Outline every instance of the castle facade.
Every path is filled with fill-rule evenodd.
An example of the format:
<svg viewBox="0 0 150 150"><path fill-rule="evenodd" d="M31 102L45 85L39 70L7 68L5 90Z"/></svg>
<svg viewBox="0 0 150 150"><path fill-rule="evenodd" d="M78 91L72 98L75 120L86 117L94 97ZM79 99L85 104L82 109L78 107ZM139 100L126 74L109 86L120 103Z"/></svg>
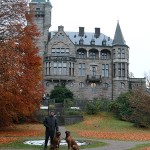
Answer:
<svg viewBox="0 0 150 150"><path fill-rule="evenodd" d="M43 83L46 90L45 93L49 93L53 90L55 86L60 85L64 85L73 92L75 99L87 100L91 100L95 98L103 98L112 100L118 97L122 92L126 92L130 89L138 87L145 88L145 78L129 78L129 47L125 41L118 21L116 28L114 32L114 38L112 39L108 36L102 33L101 32L100 28L96 27L94 28L94 32L85 32L85 27L79 27L79 31L75 32L66 32L63 26L58 26L58 31L49 31L51 24L51 16L52 6L49 0L32 0L29 5L30 5L30 12L34 13L34 20L41 34L38 41L39 54L43 59Z"/></svg>

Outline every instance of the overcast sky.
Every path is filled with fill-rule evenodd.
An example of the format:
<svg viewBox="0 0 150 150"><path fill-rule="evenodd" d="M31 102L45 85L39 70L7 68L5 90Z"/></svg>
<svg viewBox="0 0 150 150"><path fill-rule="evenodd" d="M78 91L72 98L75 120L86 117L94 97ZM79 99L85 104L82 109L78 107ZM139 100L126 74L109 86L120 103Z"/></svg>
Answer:
<svg viewBox="0 0 150 150"><path fill-rule="evenodd" d="M53 6L52 11L52 25L50 31L57 30L59 25L63 25L65 31L73 31L78 32L78 27L85 27L85 32L94 32L94 27L100 27L103 34L109 36L113 39L118 19L125 40L127 45L130 47L129 54L130 59L129 60L129 71L133 73L136 78L144 77L145 72L150 73L150 35L150 0L50 0Z"/></svg>

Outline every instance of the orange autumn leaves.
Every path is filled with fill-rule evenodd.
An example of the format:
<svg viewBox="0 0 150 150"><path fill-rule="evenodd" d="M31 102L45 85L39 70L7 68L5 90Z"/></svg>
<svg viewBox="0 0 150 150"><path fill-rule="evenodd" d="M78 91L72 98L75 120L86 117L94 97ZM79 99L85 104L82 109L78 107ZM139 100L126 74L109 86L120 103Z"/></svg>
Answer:
<svg viewBox="0 0 150 150"><path fill-rule="evenodd" d="M18 118L23 118L30 117L40 106L41 97L42 93L42 85L41 81L42 77L41 63L41 59L38 55L38 49L36 45L36 42L39 34L32 20L32 15L26 13L28 9L28 4L27 6L26 0L12 0L14 1L3 0L2 4L3 6L0 10L0 36L2 32L4 37L0 39L0 111L0 126L4 126L12 124L14 122L18 122ZM28 26L26 26L26 22L28 22Z"/></svg>
<svg viewBox="0 0 150 150"><path fill-rule="evenodd" d="M12 142L15 141L19 140L21 138L16 138L12 137L8 138L10 137L1 137L0 139L0 143L3 144L7 144Z"/></svg>
<svg viewBox="0 0 150 150"><path fill-rule="evenodd" d="M0 130L0 144L7 144L15 141L20 140L26 137L36 137L43 136L44 134L44 129L43 125L39 124L30 124L26 125L19 125L13 128L9 129L10 128L6 129Z"/></svg>
<svg viewBox="0 0 150 150"><path fill-rule="evenodd" d="M96 115L98 116L92 116L89 118L84 120L83 125L84 126L86 126L86 130L84 127L83 129L79 131L79 130L77 131L79 136L81 137L88 138L104 139L108 139L125 140L136 140L141 141L150 140L150 133L136 131L136 130L127 131L125 130L115 130L115 131L104 128L101 126L102 122L108 119L107 123L109 120L109 118L106 118L105 120L105 116L101 115Z"/></svg>
<svg viewBox="0 0 150 150"><path fill-rule="evenodd" d="M90 131L81 131L77 134L80 136L85 138L89 137L89 138L104 139L109 139L124 140L136 140L141 141L146 140L150 140L150 134L148 133L149 134L143 133L145 134L141 133L125 133L117 132L119 133L115 132L106 132Z"/></svg>

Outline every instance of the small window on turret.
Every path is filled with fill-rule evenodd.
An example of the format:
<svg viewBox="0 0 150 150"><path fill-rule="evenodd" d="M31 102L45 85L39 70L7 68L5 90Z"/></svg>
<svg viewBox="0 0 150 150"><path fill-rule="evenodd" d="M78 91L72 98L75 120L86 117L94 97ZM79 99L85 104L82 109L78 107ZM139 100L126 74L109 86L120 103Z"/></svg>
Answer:
<svg viewBox="0 0 150 150"><path fill-rule="evenodd" d="M44 17L44 11L40 11L42 10L40 8L36 8L35 12L35 16L38 17Z"/></svg>

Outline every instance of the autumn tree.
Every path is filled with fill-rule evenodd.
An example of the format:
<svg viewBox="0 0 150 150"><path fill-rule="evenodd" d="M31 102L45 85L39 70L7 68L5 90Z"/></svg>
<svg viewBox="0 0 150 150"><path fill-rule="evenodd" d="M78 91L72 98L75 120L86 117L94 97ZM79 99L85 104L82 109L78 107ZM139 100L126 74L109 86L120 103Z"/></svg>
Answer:
<svg viewBox="0 0 150 150"><path fill-rule="evenodd" d="M110 106L112 112L113 111L116 115L117 117L123 120L129 121L134 123L135 126L140 127L146 127L150 125L150 95L145 91L141 89L134 89L136 90L132 90L129 92L121 94L116 100L117 101L113 101Z"/></svg>
<svg viewBox="0 0 150 150"><path fill-rule="evenodd" d="M129 102L132 109L132 114L130 119L133 121L136 126L143 127L148 127L146 126L150 125L150 96L147 92L140 89L137 89L133 90L129 98Z"/></svg>
<svg viewBox="0 0 150 150"><path fill-rule="evenodd" d="M42 92L42 88L41 81L42 77L41 64L41 59L38 55L38 49L36 46L36 40L38 36L37 30L32 20L32 15L28 13L28 6L26 0L15 0L11 1L7 0L1 0L0 19L0 111L0 126L9 125L14 121L18 121L18 117L26 117L31 115L35 110L39 109ZM27 22L29 23L27 27Z"/></svg>

